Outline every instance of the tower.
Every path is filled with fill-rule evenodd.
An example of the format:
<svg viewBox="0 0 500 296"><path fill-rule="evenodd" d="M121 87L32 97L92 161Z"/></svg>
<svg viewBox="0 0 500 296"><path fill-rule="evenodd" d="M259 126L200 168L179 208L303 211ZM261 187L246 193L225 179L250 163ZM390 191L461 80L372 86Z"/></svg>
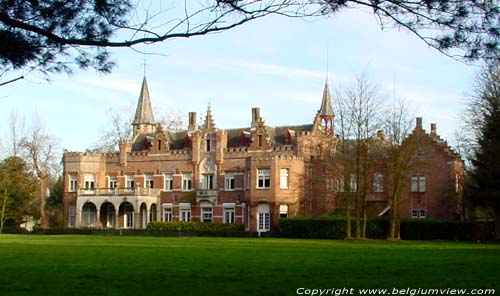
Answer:
<svg viewBox="0 0 500 296"><path fill-rule="evenodd" d="M156 125L153 114L146 77L144 77L139 97L135 115L132 123L133 127L133 136L134 138L141 133L153 133Z"/></svg>
<svg viewBox="0 0 500 296"><path fill-rule="evenodd" d="M325 81L325 84L323 92L321 107L318 112L318 115L321 122L321 126L326 134L330 135L334 135L334 124L333 124L335 116L333 110L331 100L331 96L329 88L328 81Z"/></svg>

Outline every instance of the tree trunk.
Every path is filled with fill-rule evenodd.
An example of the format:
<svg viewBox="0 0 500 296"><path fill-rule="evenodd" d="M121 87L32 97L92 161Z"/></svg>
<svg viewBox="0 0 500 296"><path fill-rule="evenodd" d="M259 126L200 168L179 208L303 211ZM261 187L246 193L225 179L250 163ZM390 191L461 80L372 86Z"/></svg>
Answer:
<svg viewBox="0 0 500 296"><path fill-rule="evenodd" d="M7 201L7 190L8 189L4 188L4 196L3 200L1 213L0 220L0 234L4 233L3 232L4 225L5 219L5 212Z"/></svg>
<svg viewBox="0 0 500 296"><path fill-rule="evenodd" d="M346 195L346 231L347 239L352 239L351 218L350 215L351 210L350 197L350 193L347 192Z"/></svg>
<svg viewBox="0 0 500 296"><path fill-rule="evenodd" d="M46 183L46 179L45 177L41 177L40 180L39 188L40 208L40 224L42 228L47 228L48 225L46 217L45 208L45 195Z"/></svg>
<svg viewBox="0 0 500 296"><path fill-rule="evenodd" d="M495 224L495 237L496 239L500 239L500 205L497 205L495 208L496 215Z"/></svg>

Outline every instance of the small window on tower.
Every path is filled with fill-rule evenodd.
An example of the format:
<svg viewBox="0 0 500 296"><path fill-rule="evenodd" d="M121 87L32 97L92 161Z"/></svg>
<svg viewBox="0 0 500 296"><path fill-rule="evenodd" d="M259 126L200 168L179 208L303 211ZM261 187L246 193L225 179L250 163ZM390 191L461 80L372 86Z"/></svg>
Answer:
<svg viewBox="0 0 500 296"><path fill-rule="evenodd" d="M209 152L211 151L211 143L210 139L207 139L206 142L206 151Z"/></svg>

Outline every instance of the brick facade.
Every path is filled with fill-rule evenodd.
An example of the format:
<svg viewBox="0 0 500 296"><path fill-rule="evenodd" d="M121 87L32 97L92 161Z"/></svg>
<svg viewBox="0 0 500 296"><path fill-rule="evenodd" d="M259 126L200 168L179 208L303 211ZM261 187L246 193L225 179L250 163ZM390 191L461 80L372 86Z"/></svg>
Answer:
<svg viewBox="0 0 500 296"><path fill-rule="evenodd" d="M119 153L65 152L64 157L64 223L69 227L124 228L143 228L151 221L177 220L208 221L223 223L243 223L246 229L252 231L267 231L276 227L280 217L341 212L344 205L342 195L333 183L326 182L325 192L318 194L311 184L325 184L326 178L334 180L336 176L326 176L324 167L318 165L325 156L334 156L340 140L334 136L333 116L328 85L325 86L321 108L310 125L279 127L267 126L261 116L259 108L252 108L250 126L246 128L230 129L217 129L209 106L204 123L197 125L196 113L190 112L188 130L178 132L166 131L154 124L146 80L144 80L133 125L134 133L132 141L121 143ZM426 177L425 192L411 192L411 178L406 186L401 212L404 217L411 217L413 209L425 210L425 216L442 219L455 219L460 218L462 161L436 134L434 125L430 134L426 134L422 127L417 125L412 136L419 134L422 138L418 157L433 165L420 167L414 174ZM376 192L370 186L367 197L370 215L381 214L388 205L388 191ZM389 167L382 157L374 161L368 176L377 172L385 176ZM383 178L383 188L388 188L388 178Z"/></svg>

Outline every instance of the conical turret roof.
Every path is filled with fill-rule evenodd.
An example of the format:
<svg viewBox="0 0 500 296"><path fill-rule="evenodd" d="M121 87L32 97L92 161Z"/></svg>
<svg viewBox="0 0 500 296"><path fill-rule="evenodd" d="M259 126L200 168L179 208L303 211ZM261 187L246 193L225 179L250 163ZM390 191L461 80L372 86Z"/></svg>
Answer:
<svg viewBox="0 0 500 296"><path fill-rule="evenodd" d="M319 115L322 116L334 116L334 114L331 101L331 96L327 80L325 83L322 100L321 107L319 111Z"/></svg>
<svg viewBox="0 0 500 296"><path fill-rule="evenodd" d="M139 97L135 115L132 125L149 124L155 124L149 93L146 77L144 77Z"/></svg>

